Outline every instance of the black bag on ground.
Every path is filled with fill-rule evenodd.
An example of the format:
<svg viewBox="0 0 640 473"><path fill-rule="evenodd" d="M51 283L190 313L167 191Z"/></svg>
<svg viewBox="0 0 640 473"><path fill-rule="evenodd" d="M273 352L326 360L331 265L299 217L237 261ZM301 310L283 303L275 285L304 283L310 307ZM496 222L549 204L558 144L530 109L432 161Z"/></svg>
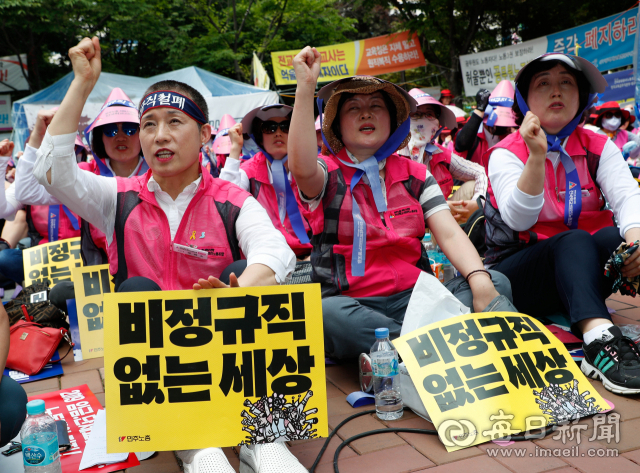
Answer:
<svg viewBox="0 0 640 473"><path fill-rule="evenodd" d="M17 297L9 302L4 306L9 317L10 325L14 324L20 320L31 321L47 327L69 329L69 325L66 320L66 314L55 306L48 300L32 303L30 301L31 295L40 292L49 291L47 284L37 283L23 289Z"/></svg>
<svg viewBox="0 0 640 473"><path fill-rule="evenodd" d="M465 224L463 229L471 241L478 252L482 259L487 249L485 239L486 232L485 225L484 205L482 201L485 197L481 196L477 198L478 210L471 215Z"/></svg>

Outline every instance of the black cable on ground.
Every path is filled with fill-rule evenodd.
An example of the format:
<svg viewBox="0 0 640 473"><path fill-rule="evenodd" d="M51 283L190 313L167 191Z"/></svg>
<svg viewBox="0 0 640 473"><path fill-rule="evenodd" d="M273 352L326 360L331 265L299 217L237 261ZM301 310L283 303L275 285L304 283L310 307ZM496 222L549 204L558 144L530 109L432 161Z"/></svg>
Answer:
<svg viewBox="0 0 640 473"><path fill-rule="evenodd" d="M373 435L385 433L412 433L434 435L438 435L437 430L427 429L395 428L385 428L361 433L344 440L337 448L334 455L334 472L339 473L338 462L339 455L342 449L352 442L361 438ZM343 425L356 418L365 415L376 413L375 409L366 411L362 411L348 417L337 425L329 435L326 440L317 457L309 471L310 473L314 473L332 438ZM538 429L543 438L551 432L556 430L557 426L553 425ZM521 434L508 437L512 441L520 441L529 440L525 434Z"/></svg>

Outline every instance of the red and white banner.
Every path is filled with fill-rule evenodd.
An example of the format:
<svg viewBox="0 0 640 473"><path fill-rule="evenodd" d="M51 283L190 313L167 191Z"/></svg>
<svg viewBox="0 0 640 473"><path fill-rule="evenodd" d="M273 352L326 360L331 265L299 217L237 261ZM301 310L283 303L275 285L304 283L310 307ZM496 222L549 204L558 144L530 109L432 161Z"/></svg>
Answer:
<svg viewBox="0 0 640 473"><path fill-rule="evenodd" d="M67 423L71 449L60 454L63 473L78 472L81 459L98 410L103 409L99 401L86 385L76 387L45 394L29 397L29 401L40 399L44 401L47 414L51 415L56 420L63 420ZM117 471L136 466L140 464L134 452L130 453L127 461L108 465L99 465L82 470L83 473L105 473Z"/></svg>
<svg viewBox="0 0 640 473"><path fill-rule="evenodd" d="M27 58L23 53L20 57L23 66L21 66L17 56L0 57L0 92L12 92L22 90L29 90L29 86L25 76L28 72L27 67Z"/></svg>

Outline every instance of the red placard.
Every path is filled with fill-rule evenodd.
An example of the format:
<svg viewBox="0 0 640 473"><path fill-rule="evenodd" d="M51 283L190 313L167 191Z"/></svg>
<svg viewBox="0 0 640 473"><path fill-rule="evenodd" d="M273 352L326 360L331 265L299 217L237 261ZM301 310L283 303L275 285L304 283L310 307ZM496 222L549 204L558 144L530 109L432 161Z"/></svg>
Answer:
<svg viewBox="0 0 640 473"><path fill-rule="evenodd" d="M99 401L86 385L29 397L29 401L39 399L44 400L47 413L57 420L65 420L68 426L69 438L71 442L71 449L60 454L63 473L75 473L79 471L79 467L83 452L98 410L103 409ZM108 465L98 465L81 471L90 473L108 473L140 465L135 453L130 453L127 461Z"/></svg>
<svg viewBox="0 0 640 473"><path fill-rule="evenodd" d="M409 31L405 31L383 36L368 38L361 42L362 47L360 59L357 69L357 75L377 75L416 68L427 65L420 44L417 33L409 34Z"/></svg>

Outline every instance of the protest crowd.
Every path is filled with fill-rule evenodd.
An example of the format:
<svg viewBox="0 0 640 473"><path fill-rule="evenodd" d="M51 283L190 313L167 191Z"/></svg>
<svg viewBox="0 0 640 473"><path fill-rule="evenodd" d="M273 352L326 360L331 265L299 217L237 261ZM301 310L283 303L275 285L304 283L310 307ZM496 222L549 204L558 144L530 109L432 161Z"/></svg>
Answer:
<svg viewBox="0 0 640 473"><path fill-rule="evenodd" d="M438 272L422 239L437 245L457 274L444 282L445 289L473 312L517 312L539 318L563 312L583 344L582 373L615 394L640 394L640 350L613 322L605 303L615 287L603 269L616 252L625 254L619 275L637 289L640 278L640 252L628 251L640 244L640 191L636 178L640 139L633 131L634 116L612 101L595 108L594 95L603 91L607 83L596 67L584 58L562 53L546 53L521 68L513 83L504 79L493 91L479 90L470 118L457 118L449 106L453 95L446 89L437 98L417 88L409 90L373 76L352 76L317 88L322 59L315 47L305 47L292 59L297 81L294 106L275 104L255 108L237 123L228 115L215 137L204 96L189 84L166 79L150 86L138 106L116 87L82 137L77 134L82 109L101 73L100 43L87 37L68 51L75 77L58 109L40 111L22 156L13 161L13 142L0 141L0 176L15 168L15 179L0 190L0 218L7 219L0 242L0 276L21 285L25 278L19 240L27 234L31 247L78 236L84 265L107 264L117 293L264 286L290 284L299 272L310 268L310 281L321 286L325 354L335 361L358 359L363 378L372 371L368 354L379 328L387 328L390 340L399 337L407 308L420 275ZM284 443L243 445L239 452L242 473L307 472ZM26 395L20 385L5 375L0 384L0 447L15 437L25 418ZM220 448L176 451L187 473L234 472ZM0 308L0 368L4 368L9 348L9 319ZM51 290L50 300L65 310L64 301L74 298L74 283L61 282ZM257 144L258 152L249 157L242 152L248 139ZM50 205L59 208L52 228ZM482 236L469 232L479 220Z"/></svg>

